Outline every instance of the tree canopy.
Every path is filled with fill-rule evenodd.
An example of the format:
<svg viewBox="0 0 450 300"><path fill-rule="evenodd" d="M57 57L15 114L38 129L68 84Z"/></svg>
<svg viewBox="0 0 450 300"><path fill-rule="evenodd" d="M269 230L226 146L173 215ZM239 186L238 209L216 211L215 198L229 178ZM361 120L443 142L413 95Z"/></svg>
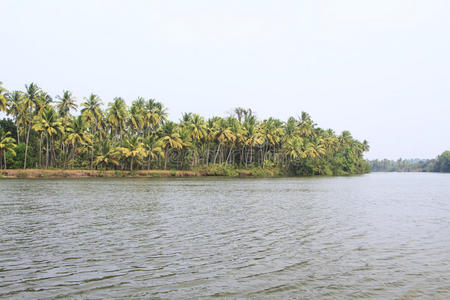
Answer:
<svg viewBox="0 0 450 300"><path fill-rule="evenodd" d="M337 135L333 130L320 128L305 111L284 121L274 118L259 120L253 110L238 107L227 117L218 116L207 119L195 113L184 113L179 122L169 121L166 107L156 99L138 97L130 105L121 97L114 98L104 109L102 100L98 95L92 94L80 101L67 89L55 97L56 101L36 84L31 82L23 91L8 91L0 84L1 108L10 119L2 122L4 145L0 152L3 156L3 167L46 168L93 168L131 170L150 169L191 169L221 165L236 168L267 168L278 169L282 175L339 175L365 173L369 171L369 166L362 154L369 149L367 141L359 142L347 130Z"/></svg>

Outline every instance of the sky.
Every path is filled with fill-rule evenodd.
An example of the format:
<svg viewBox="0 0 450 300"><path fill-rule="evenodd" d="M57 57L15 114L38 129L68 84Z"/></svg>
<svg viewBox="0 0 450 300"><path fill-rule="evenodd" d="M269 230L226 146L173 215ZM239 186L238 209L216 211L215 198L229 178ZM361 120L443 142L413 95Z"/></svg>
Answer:
<svg viewBox="0 0 450 300"><path fill-rule="evenodd" d="M366 158L433 158L450 147L450 1L444 0L393 0L265 1L261 0L119 1L78 0L74 1L0 0L0 80L8 90L23 89L25 84L35 82L52 96L60 95L64 89L72 91L80 102L91 93L98 94L106 104L119 95L129 104L139 96L158 99L169 109L169 119L177 121L183 112L196 112L206 117L225 116L236 107L252 108L261 120L271 116L285 120L290 116L298 117L301 111L307 111L321 128L333 128L338 133L348 129L358 140L368 139L371 149Z"/></svg>

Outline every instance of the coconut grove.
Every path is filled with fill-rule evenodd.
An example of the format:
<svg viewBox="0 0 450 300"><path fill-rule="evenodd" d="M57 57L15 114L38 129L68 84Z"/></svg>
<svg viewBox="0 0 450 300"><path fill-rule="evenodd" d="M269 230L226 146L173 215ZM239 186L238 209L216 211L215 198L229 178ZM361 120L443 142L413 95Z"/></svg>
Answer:
<svg viewBox="0 0 450 300"><path fill-rule="evenodd" d="M237 108L227 117L212 117L207 119L195 113L184 113L178 123L168 120L167 108L160 102L153 99L138 97L128 106L124 98L116 97L105 105L100 97L94 94L79 99L66 90L53 98L35 83L25 84L24 90L10 91L0 83L0 109L6 117L0 123L0 153L2 169L58 169L139 171L159 169L196 171L208 175L237 175L239 170L245 170L254 175L341 175L367 173L370 169L362 154L369 149L367 141L357 141L347 130L337 135L332 129L319 128L307 113L303 112L284 121L274 118L259 120L251 109Z"/></svg>

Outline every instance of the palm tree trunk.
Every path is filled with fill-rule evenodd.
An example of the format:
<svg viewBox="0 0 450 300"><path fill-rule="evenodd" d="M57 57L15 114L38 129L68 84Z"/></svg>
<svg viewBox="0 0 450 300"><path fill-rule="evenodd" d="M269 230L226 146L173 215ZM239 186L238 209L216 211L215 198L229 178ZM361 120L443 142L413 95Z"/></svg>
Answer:
<svg viewBox="0 0 450 300"><path fill-rule="evenodd" d="M3 151L4 164L4 168L6 171L7 167L6 156L6 151Z"/></svg>
<svg viewBox="0 0 450 300"><path fill-rule="evenodd" d="M94 145L92 145L91 153L91 157L90 168L91 170L93 168L93 164L94 150Z"/></svg>
<svg viewBox="0 0 450 300"><path fill-rule="evenodd" d="M167 152L168 152L166 148L165 155L164 160L165 158L164 163L164 170L166 170L167 166Z"/></svg>
<svg viewBox="0 0 450 300"><path fill-rule="evenodd" d="M234 145L232 145L229 152L228 156L227 157L226 162L227 164L230 157L234 147Z"/></svg>
<svg viewBox="0 0 450 300"><path fill-rule="evenodd" d="M41 132L40 136L39 151L39 167L42 168L42 142L43 132Z"/></svg>
<svg viewBox="0 0 450 300"><path fill-rule="evenodd" d="M214 158L214 164L216 164L216 160L219 153L221 144L219 144Z"/></svg>
<svg viewBox="0 0 450 300"><path fill-rule="evenodd" d="M20 133L18 123L16 120L16 125L17 139L17 144L20 144Z"/></svg>
<svg viewBox="0 0 450 300"><path fill-rule="evenodd" d="M209 161L210 147L210 142L208 142L207 149L206 148L207 154L206 159L206 163L207 167L209 165Z"/></svg>
<svg viewBox="0 0 450 300"><path fill-rule="evenodd" d="M72 142L72 161L76 160L75 159L75 144L76 143ZM72 167L73 169L74 162L72 162Z"/></svg>
<svg viewBox="0 0 450 300"><path fill-rule="evenodd" d="M49 137L47 133L46 142L46 169L48 169L49 155Z"/></svg>
<svg viewBox="0 0 450 300"><path fill-rule="evenodd" d="M31 129L31 120L27 131L26 140L25 154L24 161L24 167L22 168L26 169L27 159L28 145L29 141L29 137Z"/></svg>

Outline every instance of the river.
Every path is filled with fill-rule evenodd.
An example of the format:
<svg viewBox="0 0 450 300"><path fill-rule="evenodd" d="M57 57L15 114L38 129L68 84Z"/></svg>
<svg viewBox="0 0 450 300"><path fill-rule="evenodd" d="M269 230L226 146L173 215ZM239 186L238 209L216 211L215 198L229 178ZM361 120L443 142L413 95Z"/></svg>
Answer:
<svg viewBox="0 0 450 300"><path fill-rule="evenodd" d="M345 177L286 178L244 178L102 179L0 179L0 298L192 298L210 297L243 298L304 298L327 299L343 298L410 299L450 299L450 174L418 173L373 173L368 175Z"/></svg>

